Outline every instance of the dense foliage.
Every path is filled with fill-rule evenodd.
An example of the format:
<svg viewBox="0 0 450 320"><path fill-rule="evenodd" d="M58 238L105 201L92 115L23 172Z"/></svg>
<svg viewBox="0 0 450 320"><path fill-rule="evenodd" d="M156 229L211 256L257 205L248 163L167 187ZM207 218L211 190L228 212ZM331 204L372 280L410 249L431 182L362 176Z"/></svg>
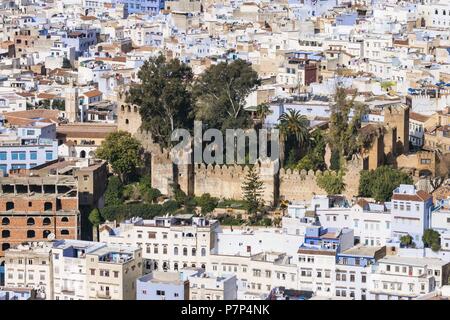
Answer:
<svg viewBox="0 0 450 320"><path fill-rule="evenodd" d="M141 155L141 145L139 141L133 137L130 133L122 131L110 133L107 137L97 149L95 154L98 158L106 160L111 166L114 172L119 175L122 182L126 182L130 174L135 173L137 168L142 164Z"/></svg>
<svg viewBox="0 0 450 320"><path fill-rule="evenodd" d="M258 75L252 68L248 62L239 59L230 63L224 62L212 66L203 73L197 80L194 87L194 94L196 98L196 119L203 121L211 128L216 128L220 130L239 128L248 128L250 125L250 114L244 110L245 100L249 93L257 87L260 83Z"/></svg>
<svg viewBox="0 0 450 320"><path fill-rule="evenodd" d="M172 131L177 128L193 129L193 103L189 86L193 78L193 74L191 68L177 59L167 60L162 54L157 57L151 58L145 62L138 72L138 76L141 81L139 85L132 87L129 92L127 98L128 102L139 105L144 128L150 131L154 141L165 147L172 146L171 137Z"/></svg>
<svg viewBox="0 0 450 320"><path fill-rule="evenodd" d="M434 251L439 251L441 248L441 241L439 232L436 231L432 229L426 229L424 233L422 239L423 242L425 246L430 248Z"/></svg>
<svg viewBox="0 0 450 320"><path fill-rule="evenodd" d="M381 166L374 170L369 171L365 170L361 171L359 185L359 192L360 196L373 198L378 201L389 201L392 195L393 190L401 184L412 184L413 182L411 177L406 173L388 166Z"/></svg>
<svg viewBox="0 0 450 320"><path fill-rule="evenodd" d="M250 215L255 215L261 207L263 203L262 201L263 187L263 183L260 179L259 175L255 169L255 167L251 166L245 177L245 179L242 185L243 193L243 198L245 202L245 208Z"/></svg>
<svg viewBox="0 0 450 320"><path fill-rule="evenodd" d="M327 172L326 173L322 175L317 177L317 185L324 190L327 194L328 195L337 195L342 193L345 189L345 184L343 180L344 175L343 171L339 171L335 176L335 174L331 174Z"/></svg>

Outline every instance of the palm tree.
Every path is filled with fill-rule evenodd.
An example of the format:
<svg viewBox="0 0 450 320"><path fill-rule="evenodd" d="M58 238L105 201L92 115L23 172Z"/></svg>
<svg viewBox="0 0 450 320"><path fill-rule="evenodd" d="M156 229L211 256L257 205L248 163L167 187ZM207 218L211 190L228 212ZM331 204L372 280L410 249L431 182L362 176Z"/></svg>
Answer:
<svg viewBox="0 0 450 320"><path fill-rule="evenodd" d="M288 109L287 113L284 113L278 118L279 124L277 127L280 132L280 162L283 166L284 161L285 147L285 143L291 135L297 142L299 147L299 148L307 146L310 140L309 135L309 126L310 122L305 115L302 115L299 110Z"/></svg>
<svg viewBox="0 0 450 320"><path fill-rule="evenodd" d="M272 111L267 103L263 103L256 106L256 116L259 121L261 125L261 128L264 123L267 116L272 113Z"/></svg>

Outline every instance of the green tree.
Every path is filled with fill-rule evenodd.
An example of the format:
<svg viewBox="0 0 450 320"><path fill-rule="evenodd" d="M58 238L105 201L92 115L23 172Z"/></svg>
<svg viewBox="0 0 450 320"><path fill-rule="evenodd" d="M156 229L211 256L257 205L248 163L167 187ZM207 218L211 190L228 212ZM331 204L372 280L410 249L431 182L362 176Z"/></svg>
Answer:
<svg viewBox="0 0 450 320"><path fill-rule="evenodd" d="M426 229L422 237L422 240L425 246L430 248L435 252L440 250L441 248L441 241L439 232L436 231L432 229Z"/></svg>
<svg viewBox="0 0 450 320"><path fill-rule="evenodd" d="M331 105L330 109L331 113L330 118L328 136L328 142L332 147L332 151L337 152L333 161L336 162L339 158L339 166L335 162L332 169L339 169L344 167L343 161L348 160L355 154L361 151L363 144L360 136L361 122L362 116L367 110L367 106L356 102L355 101L356 94L349 99L348 98L345 87L337 86L334 98L334 104Z"/></svg>
<svg viewBox="0 0 450 320"><path fill-rule="evenodd" d="M122 183L118 177L116 176L111 176L108 180L107 187L105 191L105 206L114 206L121 205L123 202L122 197L123 199L123 187Z"/></svg>
<svg viewBox="0 0 450 320"><path fill-rule="evenodd" d="M126 182L130 174L135 173L136 169L142 164L141 153L141 145L139 141L133 137L130 133L122 131L110 133L96 151L96 156L109 162L114 172L118 174L122 182Z"/></svg>
<svg viewBox="0 0 450 320"><path fill-rule="evenodd" d="M263 125L267 116L272 113L272 112L268 104L267 103L263 103L256 106L256 110L255 114L257 119L259 123L259 127L262 128Z"/></svg>
<svg viewBox="0 0 450 320"><path fill-rule="evenodd" d="M196 205L196 202L194 198L188 195L180 188L179 184L172 184L172 191L174 200L178 203L180 207L182 207L184 212L187 213L193 213Z"/></svg>
<svg viewBox="0 0 450 320"><path fill-rule="evenodd" d="M309 145L310 140L309 129L309 120L297 110L289 109L278 118L279 124L277 127L279 129L280 145L280 163L285 164L284 158L285 158L286 151L290 154L294 154L294 159L299 157L302 152L305 152ZM287 145L290 148L286 148Z"/></svg>
<svg viewBox="0 0 450 320"><path fill-rule="evenodd" d="M51 100L47 99L43 99L45 100L41 100L39 103L40 106L45 109L50 109L51 105Z"/></svg>
<svg viewBox="0 0 450 320"><path fill-rule="evenodd" d="M245 202L245 207L248 213L252 215L256 219L256 215L262 204L262 196L264 187L262 182L254 166L250 166L250 168L245 177L245 179L242 185L243 194L243 198Z"/></svg>
<svg viewBox="0 0 450 320"><path fill-rule="evenodd" d="M193 78L193 74L190 67L176 59L168 61L162 54L157 57L148 59L139 70L138 76L142 83L130 88L127 98L128 102L139 105L144 128L150 131L153 140L164 147L168 147L172 146L171 135L174 129L179 128L193 129L193 104L191 94L189 90L189 85Z"/></svg>
<svg viewBox="0 0 450 320"><path fill-rule="evenodd" d="M308 152L293 168L300 171L303 170L322 170L322 171L326 169L326 165L324 160L326 143L323 134L321 130L315 130L311 133L310 142L310 148Z"/></svg>
<svg viewBox="0 0 450 320"><path fill-rule="evenodd" d="M203 73L197 80L194 87L194 92L197 99L196 110L196 118L206 122L212 128L217 128L223 130L230 128L248 128L250 125L250 116L244 109L246 97L260 84L257 73L252 68L248 62L239 59L230 63L226 62L222 62L212 66Z"/></svg>
<svg viewBox="0 0 450 320"><path fill-rule="evenodd" d="M99 226L102 221L102 218L100 212L97 208L94 208L90 213L88 217L88 219L91 223L93 227L93 232L95 236L94 237L94 241L98 241L99 237Z"/></svg>
<svg viewBox="0 0 450 320"><path fill-rule="evenodd" d="M204 216L205 215L212 212L217 207L218 203L218 199L213 197L208 193L206 193L201 196L197 198L197 205L201 207L201 212Z"/></svg>
<svg viewBox="0 0 450 320"><path fill-rule="evenodd" d="M360 171L359 192L360 196L373 198L377 201L389 201L392 195L393 190L401 184L412 184L413 182L411 177L406 173L388 166L381 166L374 170L368 171L366 170Z"/></svg>
<svg viewBox="0 0 450 320"><path fill-rule="evenodd" d="M73 68L72 67L72 64L71 66L70 60L64 57L63 60L62 68L69 69Z"/></svg>
<svg viewBox="0 0 450 320"><path fill-rule="evenodd" d="M322 175L317 177L317 185L321 188L326 191L327 195L335 195L340 194L344 191L346 186L343 180L344 174L342 170L336 174L332 174L328 172L326 172Z"/></svg>
<svg viewBox="0 0 450 320"><path fill-rule="evenodd" d="M405 235L400 238L400 242L403 246L408 247L414 247L414 244L413 239L411 235L407 234L408 235Z"/></svg>

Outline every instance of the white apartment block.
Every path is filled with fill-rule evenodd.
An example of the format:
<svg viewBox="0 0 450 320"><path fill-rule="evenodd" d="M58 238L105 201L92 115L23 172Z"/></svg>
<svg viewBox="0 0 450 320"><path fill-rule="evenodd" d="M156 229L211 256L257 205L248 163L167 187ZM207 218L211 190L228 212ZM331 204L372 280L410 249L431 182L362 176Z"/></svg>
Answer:
<svg viewBox="0 0 450 320"><path fill-rule="evenodd" d="M193 274L188 277L189 281L189 300L237 300L237 292L236 275L230 275L217 277L211 274L200 271L200 272Z"/></svg>
<svg viewBox="0 0 450 320"><path fill-rule="evenodd" d="M201 217L193 217L193 215L179 215L167 217L157 217L152 220L144 220L139 218L121 223L119 227L115 229L104 227L100 233L100 241L116 245L120 244L135 245L142 248L142 254L144 261L144 269L147 273L153 270L166 270L177 271L182 268L190 267L194 267L205 269L208 261L208 257L216 245L216 236L219 225L216 220L207 220Z"/></svg>
<svg viewBox="0 0 450 320"><path fill-rule="evenodd" d="M142 275L142 262L141 249L130 246L117 246L101 243L82 241L65 241L61 243L56 242L52 250L53 258L54 294L56 300L75 300L79 299L88 300L133 300L136 296L136 290L135 285L136 279Z"/></svg>
<svg viewBox="0 0 450 320"><path fill-rule="evenodd" d="M37 292L37 297L49 300L53 299L53 270L51 265L52 261L51 250L51 246L41 243L33 243L30 245L21 245L16 248L11 248L5 252L5 287L28 288L34 288Z"/></svg>
<svg viewBox="0 0 450 320"><path fill-rule="evenodd" d="M370 276L369 288L369 292L371 299L378 300L390 300L406 299L410 300L424 294L432 292L442 285L443 273L448 277L448 271L450 264L439 259L390 256L386 257L378 261L378 265L374 269Z"/></svg>

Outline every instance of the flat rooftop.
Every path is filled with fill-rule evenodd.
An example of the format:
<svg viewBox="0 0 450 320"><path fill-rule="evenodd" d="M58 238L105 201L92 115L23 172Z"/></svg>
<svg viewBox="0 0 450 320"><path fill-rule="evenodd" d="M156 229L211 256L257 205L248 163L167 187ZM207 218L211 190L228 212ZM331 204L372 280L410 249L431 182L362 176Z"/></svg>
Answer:
<svg viewBox="0 0 450 320"><path fill-rule="evenodd" d="M182 280L179 272L169 272L155 271L142 277L138 279L140 282L144 282L149 283L147 282L156 283L161 283L179 285L183 285L184 281Z"/></svg>
<svg viewBox="0 0 450 320"><path fill-rule="evenodd" d="M341 255L357 256L368 257L374 257L377 251L378 251L383 247L381 246L374 247L368 246L358 245L346 250L341 253Z"/></svg>
<svg viewBox="0 0 450 320"><path fill-rule="evenodd" d="M414 266L423 267L431 265L432 266L443 266L449 263L440 259L434 258L429 258L411 257L391 256L387 256L379 260L379 263L390 263L394 264Z"/></svg>

